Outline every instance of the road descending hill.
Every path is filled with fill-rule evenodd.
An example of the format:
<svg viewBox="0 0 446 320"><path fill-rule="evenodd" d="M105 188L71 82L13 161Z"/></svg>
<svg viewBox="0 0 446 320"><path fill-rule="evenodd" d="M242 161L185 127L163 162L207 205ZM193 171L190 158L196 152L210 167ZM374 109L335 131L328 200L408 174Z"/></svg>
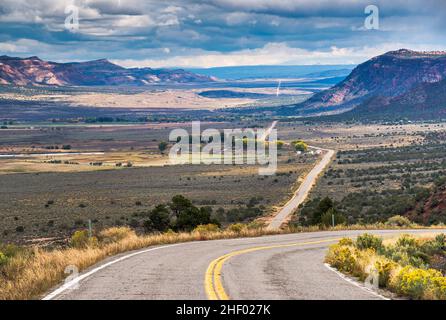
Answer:
<svg viewBox="0 0 446 320"><path fill-rule="evenodd" d="M343 237L354 237L364 231L337 231L305 233L248 238L194 242L154 247L111 258L91 268L78 277L47 295L44 299L254 299L383 299L382 296L346 280L324 265L324 257L329 246ZM367 231L382 236L393 236L403 233L423 233L427 230ZM445 232L445 230L436 230L436 232Z"/></svg>

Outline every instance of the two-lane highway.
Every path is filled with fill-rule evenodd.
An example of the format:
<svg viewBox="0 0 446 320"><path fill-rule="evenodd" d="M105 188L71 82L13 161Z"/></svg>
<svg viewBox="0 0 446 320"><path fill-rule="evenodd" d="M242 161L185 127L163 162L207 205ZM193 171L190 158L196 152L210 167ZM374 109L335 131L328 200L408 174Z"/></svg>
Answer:
<svg viewBox="0 0 446 320"><path fill-rule="evenodd" d="M323 232L305 233L248 238L184 243L175 245L150 248L113 257L85 271L80 277L80 281L73 280L72 284L78 283L78 287L72 290L63 288L49 294L46 298L57 299L381 299L378 295L350 283L328 268L323 263L328 247L344 236L354 237L364 231L339 231L337 232ZM389 236L403 233L422 233L428 230L388 231L373 231L374 234Z"/></svg>

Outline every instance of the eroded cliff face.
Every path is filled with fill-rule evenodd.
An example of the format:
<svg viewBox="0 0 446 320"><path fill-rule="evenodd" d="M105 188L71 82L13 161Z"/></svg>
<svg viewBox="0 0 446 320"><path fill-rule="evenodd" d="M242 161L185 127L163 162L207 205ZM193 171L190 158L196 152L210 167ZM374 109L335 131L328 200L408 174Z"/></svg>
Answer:
<svg viewBox="0 0 446 320"><path fill-rule="evenodd" d="M323 111L324 108L337 109L340 111L354 108L366 100L377 96L390 98L399 96L424 83L436 83L446 79L446 52L418 52L402 49L401 50L389 52L383 55L375 57L356 67L346 79L332 88L319 93L303 103L296 106L296 110L310 112L313 110Z"/></svg>
<svg viewBox="0 0 446 320"><path fill-rule="evenodd" d="M215 80L210 77L196 74L179 69L175 70L165 69L135 68L127 69L112 63L105 59L83 62L59 63L44 61L36 57L20 58L5 56L0 56L0 84L24 86L25 85L53 85L57 86L74 85L88 86L103 85L145 85L153 83L162 82L182 83L191 82L207 82Z"/></svg>

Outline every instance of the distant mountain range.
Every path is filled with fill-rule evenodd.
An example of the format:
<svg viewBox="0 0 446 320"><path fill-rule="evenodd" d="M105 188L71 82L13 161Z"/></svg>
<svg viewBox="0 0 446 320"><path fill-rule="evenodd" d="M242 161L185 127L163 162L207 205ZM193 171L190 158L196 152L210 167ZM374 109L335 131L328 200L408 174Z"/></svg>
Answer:
<svg viewBox="0 0 446 320"><path fill-rule="evenodd" d="M186 70L191 72L210 76L214 76L220 79L233 80L271 79L285 79L308 78L312 79L317 78L345 77L349 75L355 65L256 65L254 66L238 66L224 67L202 68L191 68Z"/></svg>
<svg viewBox="0 0 446 320"><path fill-rule="evenodd" d="M180 69L173 70L169 69L133 68L125 68L112 63L105 59L83 62L79 62L59 63L41 60L37 57L21 58L5 56L0 56L0 84L7 85L15 85L19 86L32 85L73 86L115 86L119 85L142 86L155 83L181 83L212 82L214 78L204 75L200 75Z"/></svg>
<svg viewBox="0 0 446 320"><path fill-rule="evenodd" d="M300 104L280 109L282 113L297 115L310 116L332 113L336 114L352 110L344 115L352 115L361 116L365 115L374 116L395 114L411 116L421 112L429 117L440 114L445 115L446 105L446 52L418 52L405 49L397 50L373 58L357 66L348 77L333 87L316 94L304 102Z"/></svg>

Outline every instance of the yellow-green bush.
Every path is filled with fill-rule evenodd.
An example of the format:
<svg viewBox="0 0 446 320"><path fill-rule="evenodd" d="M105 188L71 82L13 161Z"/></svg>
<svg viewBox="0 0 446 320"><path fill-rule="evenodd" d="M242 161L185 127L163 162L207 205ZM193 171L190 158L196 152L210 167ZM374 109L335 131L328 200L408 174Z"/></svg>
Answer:
<svg viewBox="0 0 446 320"><path fill-rule="evenodd" d="M229 225L227 229L230 231L238 233L242 232L246 227L246 225L241 223L237 223Z"/></svg>
<svg viewBox="0 0 446 320"><path fill-rule="evenodd" d="M400 270L393 284L397 292L411 297L415 299L420 299L425 298L427 293L430 292L435 291L435 285L440 281L434 282L434 279L439 278L443 278L441 272L433 269L423 270L425 269L414 268L410 266L406 266Z"/></svg>
<svg viewBox="0 0 446 320"><path fill-rule="evenodd" d="M212 232L217 232L219 229L218 225L212 224L208 224L204 225L199 225L192 231L194 232L201 233L199 234L204 234Z"/></svg>
<svg viewBox="0 0 446 320"><path fill-rule="evenodd" d="M75 248L79 248L94 247L98 245L98 239L95 237L89 237L88 231L86 230L77 230L72 236L70 241L70 245Z"/></svg>
<svg viewBox="0 0 446 320"><path fill-rule="evenodd" d="M337 243L341 246L354 246L354 243L352 239L348 238L343 238Z"/></svg>
<svg viewBox="0 0 446 320"><path fill-rule="evenodd" d="M4 253L0 252L0 266L1 266L7 263L8 259L8 258Z"/></svg>
<svg viewBox="0 0 446 320"><path fill-rule="evenodd" d="M382 246L382 239L376 236L366 233L363 234L358 236L356 240L356 247L361 250L368 249L373 249L377 252Z"/></svg>
<svg viewBox="0 0 446 320"><path fill-rule="evenodd" d="M431 268L427 265L419 266L421 261L432 258L431 254L445 255L444 238L437 236L436 240L419 239L406 235L401 236L393 245L384 246L379 238L366 234L359 237L355 244L350 239L341 239L338 244L331 246L326 256L326 262L343 272L358 277L363 280L371 273L377 272L379 276L379 286L387 288L396 293L415 299L446 299L446 277L439 271Z"/></svg>
<svg viewBox="0 0 446 320"><path fill-rule="evenodd" d="M441 300L446 300L446 277L442 276L440 277L434 277L432 280L432 287L430 291L430 293L433 297L431 298Z"/></svg>
<svg viewBox="0 0 446 320"><path fill-rule="evenodd" d="M356 260L354 252L355 248L348 246L344 246L337 244L330 246L329 251L326 257L325 261L332 266L343 272L352 273L355 269L356 264Z"/></svg>
<svg viewBox="0 0 446 320"><path fill-rule="evenodd" d="M398 268L398 264L388 259L383 257L380 257L375 261L374 266L375 268L378 273L379 277L379 286L382 287L387 287L390 282L391 278Z"/></svg>

